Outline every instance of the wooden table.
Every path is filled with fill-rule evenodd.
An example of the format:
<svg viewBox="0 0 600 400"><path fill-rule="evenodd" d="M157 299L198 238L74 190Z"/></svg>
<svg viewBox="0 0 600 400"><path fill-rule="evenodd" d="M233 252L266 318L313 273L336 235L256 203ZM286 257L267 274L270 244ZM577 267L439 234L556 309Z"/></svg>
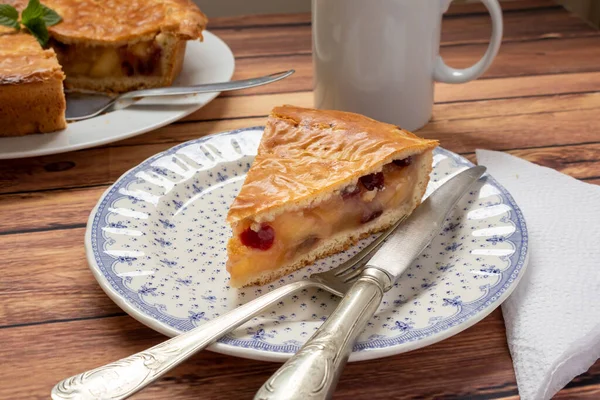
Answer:
<svg viewBox="0 0 600 400"><path fill-rule="evenodd" d="M184 120L150 133L98 148L45 157L0 162L0 394L1 399L46 399L52 386L62 378L113 361L166 339L125 314L104 294L90 273L85 259L83 241L86 218L102 192L124 172L151 155L187 140L231 129L261 125L272 106L284 103L312 106L310 15L297 15L257 16L213 19L210 29L230 45L237 59L235 78L241 79L295 67L297 73L289 79L264 87L226 94ZM503 150L591 183L600 184L600 33L548 0L533 0L505 4L505 38L497 59L482 79L461 86L437 85L434 120L418 133L428 138L438 138L443 146L473 159L475 148ZM355 363L347 367L338 387L337 398L368 399L432 398L457 399L518 398L517 387L507 346L501 313L499 309L477 325L445 341L417 351L381 360ZM249 398L279 365L230 357L204 351L134 398L143 399L226 399ZM490 33L489 18L479 4L452 7L443 24L442 53L450 66L468 66L483 54ZM560 392L558 399L600 398L600 361Z"/></svg>

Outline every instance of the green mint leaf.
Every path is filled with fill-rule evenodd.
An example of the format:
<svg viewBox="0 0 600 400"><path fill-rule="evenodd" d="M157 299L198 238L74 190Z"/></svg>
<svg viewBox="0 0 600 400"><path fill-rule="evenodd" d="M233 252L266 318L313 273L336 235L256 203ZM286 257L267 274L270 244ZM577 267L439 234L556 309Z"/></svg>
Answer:
<svg viewBox="0 0 600 400"><path fill-rule="evenodd" d="M57 12L42 4L41 6L43 10L43 14L42 17L47 27L53 26L62 21L61 17Z"/></svg>
<svg viewBox="0 0 600 400"><path fill-rule="evenodd" d="M18 12L13 6L6 4L0 4L0 25L10 27L19 30L20 26L18 22L18 16L19 18Z"/></svg>
<svg viewBox="0 0 600 400"><path fill-rule="evenodd" d="M44 11L41 5L39 0L29 0L27 7L22 11L21 16L21 23L26 26L30 22L42 17L44 13Z"/></svg>
<svg viewBox="0 0 600 400"><path fill-rule="evenodd" d="M41 17L36 18L23 23L27 28L32 35L36 38L42 47L46 45L49 39L49 34L44 21Z"/></svg>

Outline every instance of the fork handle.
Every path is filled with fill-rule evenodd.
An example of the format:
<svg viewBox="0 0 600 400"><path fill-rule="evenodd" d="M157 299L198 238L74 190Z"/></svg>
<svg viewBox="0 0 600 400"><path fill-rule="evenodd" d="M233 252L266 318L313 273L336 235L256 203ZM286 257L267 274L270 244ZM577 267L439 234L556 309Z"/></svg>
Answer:
<svg viewBox="0 0 600 400"><path fill-rule="evenodd" d="M307 400L328 399L332 396L342 371L349 357L357 337L365 328L367 323L379 306L385 289L390 283L389 276L380 270L372 268L366 268L359 279L349 290L336 309L301 349L270 377L255 395L255 400Z"/></svg>
<svg viewBox="0 0 600 400"><path fill-rule="evenodd" d="M215 319L208 321L200 326L146 350L106 365L68 378L60 382L52 389L51 396L54 400L76 399L81 400L111 400L124 399L132 395L187 359L191 356L211 343L247 321L280 299L292 293L309 286L321 286L317 283L304 280L281 287L241 306Z"/></svg>

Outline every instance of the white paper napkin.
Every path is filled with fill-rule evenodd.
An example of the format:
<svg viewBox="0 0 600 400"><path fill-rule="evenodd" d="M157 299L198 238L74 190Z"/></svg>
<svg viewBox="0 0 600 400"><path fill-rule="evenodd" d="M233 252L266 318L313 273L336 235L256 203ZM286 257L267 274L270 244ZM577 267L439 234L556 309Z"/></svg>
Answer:
<svg viewBox="0 0 600 400"><path fill-rule="evenodd" d="M539 166L505 153L477 150L478 163L487 167L490 174L510 192L523 212L528 228L530 249L528 269L517 288L502 306L509 348L512 356L520 396L524 400L549 399L576 376L586 371L600 356L600 187L582 182L551 169Z"/></svg>

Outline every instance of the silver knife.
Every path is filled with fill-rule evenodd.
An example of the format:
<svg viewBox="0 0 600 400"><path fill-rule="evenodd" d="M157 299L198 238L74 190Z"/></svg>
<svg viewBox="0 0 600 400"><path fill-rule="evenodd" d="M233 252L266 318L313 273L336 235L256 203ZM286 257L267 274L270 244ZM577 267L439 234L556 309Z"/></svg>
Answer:
<svg viewBox="0 0 600 400"><path fill-rule="evenodd" d="M461 172L449 180L427 198L387 240L368 262L360 278L349 290L331 315L300 350L269 378L256 394L255 400L304 400L329 399L333 394L339 378L351 352L356 339L378 308L384 294L396 281L441 230L447 216L473 183L477 181L486 171L486 167L478 166Z"/></svg>

